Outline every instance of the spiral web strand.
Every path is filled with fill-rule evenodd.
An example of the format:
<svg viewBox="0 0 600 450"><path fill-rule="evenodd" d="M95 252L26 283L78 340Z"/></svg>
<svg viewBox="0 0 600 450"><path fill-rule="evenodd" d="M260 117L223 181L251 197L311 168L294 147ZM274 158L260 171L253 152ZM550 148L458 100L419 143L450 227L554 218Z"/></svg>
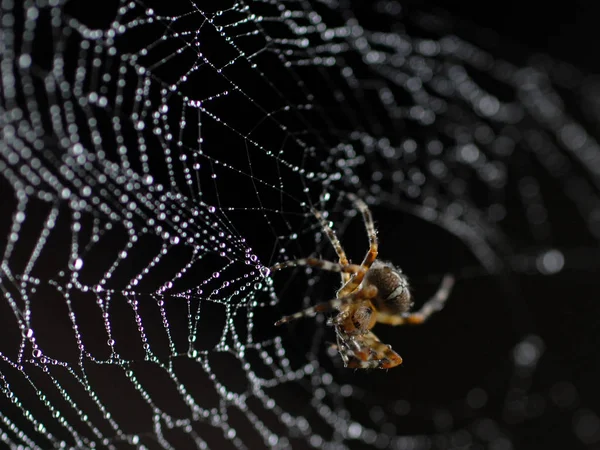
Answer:
<svg viewBox="0 0 600 450"><path fill-rule="evenodd" d="M517 287L522 277L556 277L567 271L590 273L600 234L600 149L594 135L598 114L598 84L577 69L543 55L521 65L499 58L451 32L446 20L387 1L373 2L367 13L348 2L267 0L206 7L200 2L81 2L4 0L1 4L0 190L2 195L0 289L0 440L11 448L240 448L465 448L521 449L528 439L517 431L522 424L561 422L560 436L584 446L600 442L600 419L559 365L542 335L552 316L535 321L529 313L540 306ZM412 218L441 232L446 256L435 253L439 236L421 235L428 263L416 263L423 300L444 272L454 272L459 282L445 318L423 331L409 331L432 341L432 357L414 355L412 366L385 373L348 373L327 346L330 330L319 320L283 331L272 326L275 319L331 296L336 288L325 275L309 270L269 273L273 263L314 254L333 255L311 208L327 213L342 242L358 222L344 192L356 192L377 209L381 239L408 261L412 246L402 238L410 225L400 220L391 232L385 219ZM458 329L492 347L493 361L468 378L442 341ZM437 379L450 370L469 383L444 398L413 385L425 364ZM484 310L501 304L511 331L492 340ZM599 310L583 293L573 300L581 316ZM483 282L490 298L468 301L468 287ZM412 346L409 336L397 346L390 329L386 336L401 353ZM494 285L494 276L505 281L504 294L497 298ZM584 363L595 348L582 346L576 355ZM581 110L570 110L569 104L584 97ZM457 247L470 257L447 257ZM581 343L592 337L583 321ZM567 225L556 218L566 211L572 219Z"/></svg>

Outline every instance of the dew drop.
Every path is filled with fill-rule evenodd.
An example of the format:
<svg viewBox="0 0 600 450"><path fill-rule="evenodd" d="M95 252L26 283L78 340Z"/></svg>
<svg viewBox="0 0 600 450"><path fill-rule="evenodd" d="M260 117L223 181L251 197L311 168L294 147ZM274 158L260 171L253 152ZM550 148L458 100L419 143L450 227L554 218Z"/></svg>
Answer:
<svg viewBox="0 0 600 450"><path fill-rule="evenodd" d="M79 271L83 266L83 261L81 258L77 258L73 263L73 268L75 271Z"/></svg>

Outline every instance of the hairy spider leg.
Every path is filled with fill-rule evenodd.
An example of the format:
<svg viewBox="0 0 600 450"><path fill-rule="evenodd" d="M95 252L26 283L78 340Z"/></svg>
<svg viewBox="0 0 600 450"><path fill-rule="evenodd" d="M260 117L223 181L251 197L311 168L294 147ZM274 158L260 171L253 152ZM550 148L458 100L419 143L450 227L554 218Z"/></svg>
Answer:
<svg viewBox="0 0 600 450"><path fill-rule="evenodd" d="M378 256L378 244L377 235L372 216L370 210L365 202L354 194L348 192L348 197L353 203L356 209L358 209L362 215L365 226L370 243L370 247L361 264L364 270L351 277L338 291L338 296L342 296L354 291L362 282L364 276Z"/></svg>
<svg viewBox="0 0 600 450"><path fill-rule="evenodd" d="M354 351L349 347L343 347L349 353L342 357L346 366L350 368L371 369L377 368L384 369L389 369L401 364L403 360L390 346L381 342L374 333L370 332L355 339L360 345L360 351Z"/></svg>
<svg viewBox="0 0 600 450"><path fill-rule="evenodd" d="M349 261L338 238L334 231L323 217L322 213L313 208L311 210L314 215L319 221L321 227L325 232L338 256L339 260L339 264L344 265L348 265ZM346 283L350 278L350 274L342 271L342 283Z"/></svg>
<svg viewBox="0 0 600 450"><path fill-rule="evenodd" d="M345 367L348 367L350 360L359 358L358 354L364 354L364 344L362 347L363 342L359 343L357 336L350 336L343 332L340 326L335 326L336 336L336 340L337 344L331 344L331 347L337 350L341 357ZM370 355L375 354L375 350L370 350Z"/></svg>
<svg viewBox="0 0 600 450"><path fill-rule="evenodd" d="M329 300L318 304L314 306L288 316L284 316L275 323L275 326L279 326L285 323L304 317L312 317L319 313L339 309L344 305L349 303L353 303L362 299L372 298L373 292L372 290L366 290L361 289L346 296ZM376 289L375 294L376 296Z"/></svg>
<svg viewBox="0 0 600 450"><path fill-rule="evenodd" d="M349 274L356 274L361 272L365 269L360 265L352 264L342 265L342 264L310 257L308 258L303 258L296 260L280 262L270 268L271 271L275 271L290 267L305 266L315 267L326 271L346 273Z"/></svg>
<svg viewBox="0 0 600 450"><path fill-rule="evenodd" d="M432 314L442 309L451 291L454 284L454 276L447 274L449 275L445 275L436 293L423 305L419 311L404 315L397 315L382 313L381 312L377 314L377 321L388 325L421 324L427 320Z"/></svg>
<svg viewBox="0 0 600 450"><path fill-rule="evenodd" d="M351 349L348 344L348 339L342 335L338 328L336 328L336 338L337 344L331 344L331 348L337 350L339 355L341 356L344 367L347 367L351 357L354 355L354 350L358 351L360 351L360 347L357 342L351 340L355 350Z"/></svg>

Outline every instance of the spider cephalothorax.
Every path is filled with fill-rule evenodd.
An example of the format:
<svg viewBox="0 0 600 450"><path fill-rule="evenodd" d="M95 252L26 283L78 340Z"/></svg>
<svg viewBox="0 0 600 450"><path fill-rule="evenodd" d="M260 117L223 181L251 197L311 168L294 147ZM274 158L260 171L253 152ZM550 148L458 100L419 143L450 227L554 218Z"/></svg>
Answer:
<svg viewBox="0 0 600 450"><path fill-rule="evenodd" d="M370 247L362 263L358 265L350 263L336 235L318 211L312 210L335 249L339 259L338 263L314 258L305 258L293 261L287 261L273 266L273 271L288 267L303 266L310 266L333 272L340 272L342 277L342 286L338 291L335 299L317 305L281 319L275 325L279 325L306 316L313 316L320 312L339 310L338 314L327 322L334 327L336 332L336 346L346 367L367 369L372 368L392 368L402 363L402 359L390 346L383 343L370 331L377 322L393 325L414 324L423 323L433 312L441 310L453 286L454 280L451 275L446 275L436 293L418 312L410 313L412 301L407 278L400 269L390 263L377 260L378 244L376 233L370 210L364 202L353 194L348 195L363 217L370 243Z"/></svg>

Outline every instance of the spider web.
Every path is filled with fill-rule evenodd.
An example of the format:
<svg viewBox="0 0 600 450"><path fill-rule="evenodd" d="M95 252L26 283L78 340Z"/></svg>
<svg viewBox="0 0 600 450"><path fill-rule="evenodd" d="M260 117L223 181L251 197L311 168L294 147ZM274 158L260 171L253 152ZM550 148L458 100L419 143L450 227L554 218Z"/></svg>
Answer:
<svg viewBox="0 0 600 450"><path fill-rule="evenodd" d="M600 236L600 150L597 139L600 88L593 76L547 55L531 57L514 45L507 51L493 34L396 1L359 2L266 0L251 2L117 2L4 0L1 5L0 193L2 199L0 289L0 440L11 448L238 448L491 448L585 448L600 443L597 379L598 243ZM274 262L312 255L332 259L335 255L309 208L324 210L352 260L359 260L367 249L366 233L345 192L356 192L372 206L381 244L380 256L397 264L410 276L418 305L434 292L444 273L454 273L458 282L445 310L417 329L376 326L375 333L404 357L404 365L391 371L348 371L327 345L334 338L323 317L274 328L275 319L333 296L339 277L304 268L269 273Z"/></svg>

